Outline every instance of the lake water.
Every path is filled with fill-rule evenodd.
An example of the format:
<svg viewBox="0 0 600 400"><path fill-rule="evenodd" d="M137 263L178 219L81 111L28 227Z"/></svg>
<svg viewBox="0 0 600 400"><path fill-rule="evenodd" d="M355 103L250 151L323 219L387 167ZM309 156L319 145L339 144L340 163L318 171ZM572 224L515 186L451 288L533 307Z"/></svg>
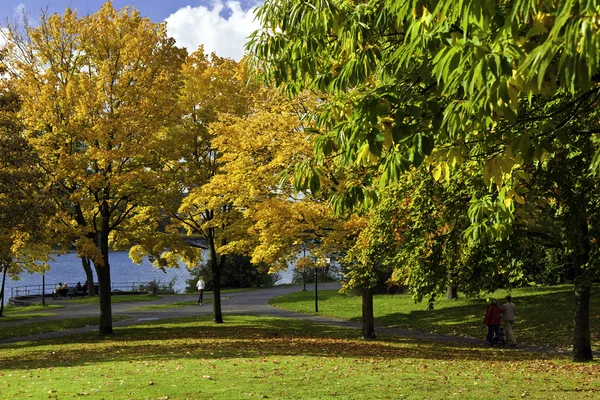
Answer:
<svg viewBox="0 0 600 400"><path fill-rule="evenodd" d="M175 291L183 292L186 286L186 280L191 277L189 271L184 267L171 269L167 269L165 273L155 267L146 259L139 265L133 263L128 256L128 252L111 252L109 258L111 269L111 279L112 283L123 282L146 282L155 280L161 284L169 284L173 279ZM49 292L59 282L66 282L70 285L78 282L85 283L86 277L79 258L73 252L64 255L56 256L54 261L50 263L51 269L45 273L46 291ZM11 295L11 289L19 286L42 285L42 274L22 274L19 280L12 280L7 276L5 291L5 302ZM276 284L290 283L292 278L292 268L279 273L280 279ZM94 280L97 281L96 275L94 270Z"/></svg>

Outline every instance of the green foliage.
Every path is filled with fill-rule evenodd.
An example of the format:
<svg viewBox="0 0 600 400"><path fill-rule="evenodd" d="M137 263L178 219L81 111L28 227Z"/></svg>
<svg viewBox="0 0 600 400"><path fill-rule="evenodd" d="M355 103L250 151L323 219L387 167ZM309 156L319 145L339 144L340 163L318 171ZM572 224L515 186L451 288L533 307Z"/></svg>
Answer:
<svg viewBox="0 0 600 400"><path fill-rule="evenodd" d="M242 255L230 254L225 257L225 262L222 269L221 276L221 287L226 288L237 288L268 287L273 286L280 278L278 274L270 274L264 267L255 265L250 261L250 257ZM206 291L212 290L212 274L210 260L195 268L190 271L192 278L187 280L186 292L197 292L196 284L199 276L203 277L206 283Z"/></svg>
<svg viewBox="0 0 600 400"><path fill-rule="evenodd" d="M164 283L161 281L154 280L146 284L139 286L138 291L145 291L151 293L156 290L158 294L174 294L175 290L174 288L177 278L173 277L168 283Z"/></svg>
<svg viewBox="0 0 600 400"><path fill-rule="evenodd" d="M553 138L564 138L565 131L593 112L599 89L595 82L600 75L598 50L600 39L597 1L533 2L528 0L476 1L467 2L448 0L399 2L394 0L361 2L316 0L302 1L265 1L258 14L262 27L251 36L248 46L255 72L291 94L308 88L323 94L323 102L315 117L318 138L312 165L297 168L299 188L324 177L319 171L323 164L333 162L347 169L362 167L362 177L339 188L332 201L339 212L358 206L366 206L377 197L373 190L399 180L410 166L419 166L427 157L448 163L452 168L469 158L481 161L485 185L507 186L501 203L494 201L494 219L510 213L511 201L522 202L521 181L527 181L520 168L523 163L543 160L552 149ZM508 232L495 221L491 224L479 223L468 233L474 239L481 237L504 237Z"/></svg>
<svg viewBox="0 0 600 400"><path fill-rule="evenodd" d="M310 283L314 284L315 280L315 272L314 268L299 268L295 267L292 272L292 283ZM327 282L338 281L340 277L340 271L338 267L334 265L329 265L325 268L321 267L317 269L318 283Z"/></svg>

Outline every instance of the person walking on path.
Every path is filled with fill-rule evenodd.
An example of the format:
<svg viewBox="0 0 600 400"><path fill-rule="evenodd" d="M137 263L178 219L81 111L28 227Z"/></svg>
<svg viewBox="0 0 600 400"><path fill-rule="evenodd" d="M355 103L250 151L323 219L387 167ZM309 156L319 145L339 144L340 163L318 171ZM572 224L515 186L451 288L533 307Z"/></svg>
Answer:
<svg viewBox="0 0 600 400"><path fill-rule="evenodd" d="M486 312L483 323L488 326L487 343L492 346L499 337L500 315L501 311L497 304L497 300L493 299L492 298Z"/></svg>
<svg viewBox="0 0 600 400"><path fill-rule="evenodd" d="M516 305L512 302L512 298L509 294L506 298L507 303L504 303L500 309L503 315L504 327L504 332L507 339L507 343L511 346L516 346L517 343L514 335L512 330L512 326L515 320L516 310Z"/></svg>
<svg viewBox="0 0 600 400"><path fill-rule="evenodd" d="M202 305L203 301L203 294L205 287L205 283L202 277L200 277L196 285L198 289L199 295L198 302L197 300L196 305Z"/></svg>

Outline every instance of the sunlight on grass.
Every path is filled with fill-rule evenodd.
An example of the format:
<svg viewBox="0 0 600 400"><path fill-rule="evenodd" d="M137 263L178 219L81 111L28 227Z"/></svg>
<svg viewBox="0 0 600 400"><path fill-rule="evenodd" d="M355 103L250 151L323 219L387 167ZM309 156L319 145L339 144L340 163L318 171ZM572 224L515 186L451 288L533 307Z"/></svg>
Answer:
<svg viewBox="0 0 600 400"><path fill-rule="evenodd" d="M572 364L563 356L537 355L521 352L384 336L376 341L358 341L356 331L293 320L265 317L229 316L224 324L212 324L210 315L165 321L161 321L115 329L115 335L103 337L90 333L36 343L22 343L0 347L0 370L10 384L1 386L5 398L64 398L84 396L121 399L134 398L167 399L298 398L397 399L402 398L453 399L476 398L529 398L592 399L600 394L600 370L597 364Z"/></svg>
<svg viewBox="0 0 600 400"><path fill-rule="evenodd" d="M188 300L190 301L176 302L164 304L158 304L139 307L128 309L128 311L142 311L155 310L168 309L184 307L189 306L196 306L196 300ZM204 307L206 304L210 304L213 302L210 300L204 300L203 303Z"/></svg>
<svg viewBox="0 0 600 400"><path fill-rule="evenodd" d="M142 294L138 295L111 295L111 301L113 304L118 303L132 302L145 301L152 301L157 300L163 298L160 296L153 296L150 294ZM99 303L99 296L94 296L92 297L78 298L66 301L78 304L94 304Z"/></svg>
<svg viewBox="0 0 600 400"><path fill-rule="evenodd" d="M72 318L57 320L44 321L28 324L22 324L11 326L4 326L0 331L0 339L7 339L40 334L50 332L60 331L90 326L98 325L99 321L99 317L83 317L79 318ZM113 321L118 321L128 319L131 317L123 316L113 316Z"/></svg>
<svg viewBox="0 0 600 400"><path fill-rule="evenodd" d="M435 302L435 310L427 310L427 300L416 304L410 295L375 295L374 301L375 324L427 332L485 338L487 328L482 323L487 306L485 299L468 299L448 300L443 298ZM526 344L547 345L568 349L572 343L572 335L574 304L574 295L570 285L559 285L550 287L530 287L513 289L511 293L518 310L514 331L518 341ZM334 291L319 291L319 314L356 321L361 321L361 299L357 296L346 296ZM272 299L270 305L298 312L314 313L314 291L294 293ZM592 343L595 348L600 345L600 297L594 295L591 300L590 316ZM500 290L484 297L495 297L501 304L503 298L509 293L505 290Z"/></svg>
<svg viewBox="0 0 600 400"><path fill-rule="evenodd" d="M24 320L31 319L39 318L43 317L47 317L57 315L53 313L33 313L31 314L6 314L1 318L0 319L0 325L5 322Z"/></svg>
<svg viewBox="0 0 600 400"><path fill-rule="evenodd" d="M15 314L32 313L30 312L44 311L52 309L56 309L65 308L62 305L48 304L44 306L40 305L24 306L13 306L9 305L4 308L4 313L13 315Z"/></svg>

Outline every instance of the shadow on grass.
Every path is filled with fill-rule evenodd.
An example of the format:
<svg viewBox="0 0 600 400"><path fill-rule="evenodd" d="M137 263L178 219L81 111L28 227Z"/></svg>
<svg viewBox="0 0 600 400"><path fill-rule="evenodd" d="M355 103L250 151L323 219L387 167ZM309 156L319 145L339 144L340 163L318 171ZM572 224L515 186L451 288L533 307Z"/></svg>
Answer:
<svg viewBox="0 0 600 400"><path fill-rule="evenodd" d="M514 328L517 336L521 336L521 342L538 345L548 345L560 347L568 347L572 344L573 326L573 318L575 307L575 300L573 292L568 290L555 291L517 296L513 300L517 306L516 324ZM488 304L482 300L473 300L466 305L441 307L433 310L414 310L407 313L390 313L376 317L376 323L386 326L459 335L478 337L483 337L487 331L482 321ZM590 314L592 343L597 345L600 341L600 332L597 328L600 318L600 300L596 298L592 300ZM360 318L351 319L360 323Z"/></svg>
<svg viewBox="0 0 600 400"><path fill-rule="evenodd" d="M21 343L0 347L4 350L0 355L0 370L46 368L122 361L165 360L175 358L207 359L258 358L273 356L334 357L393 360L398 359L473 360L499 360L514 361L534 359L565 359L561 356L532 354L516 351L449 343L441 343L409 338L387 337L383 340L373 341L357 340L357 331L330 326L312 324L303 321L265 317L230 316L225 324L213 324L208 317L198 317L150 323L116 329L113 335L100 337L96 334L85 334L35 343Z"/></svg>
<svg viewBox="0 0 600 400"><path fill-rule="evenodd" d="M483 319L488 303L483 299L461 299L457 301L442 299L435 303L435 309L428 311L426 301L415 305L409 295L380 295L374 297L375 319L376 325L406 329L423 332L484 338L487 332ZM513 297L518 310L516 323L514 328L518 341L525 344L551 346L562 348L567 348L572 345L573 321L575 302L572 286L568 285L559 286L522 288L513 290ZM357 323L361 323L360 308L360 298L343 296L335 291L319 291L320 310L323 315L342 317ZM311 306L313 293L301 292L276 298L271 303L282 308L311 313ZM592 296L590 307L591 341L594 346L600 345L600 297ZM504 290L492 294L502 303L506 294ZM594 290L600 289L596 284Z"/></svg>

